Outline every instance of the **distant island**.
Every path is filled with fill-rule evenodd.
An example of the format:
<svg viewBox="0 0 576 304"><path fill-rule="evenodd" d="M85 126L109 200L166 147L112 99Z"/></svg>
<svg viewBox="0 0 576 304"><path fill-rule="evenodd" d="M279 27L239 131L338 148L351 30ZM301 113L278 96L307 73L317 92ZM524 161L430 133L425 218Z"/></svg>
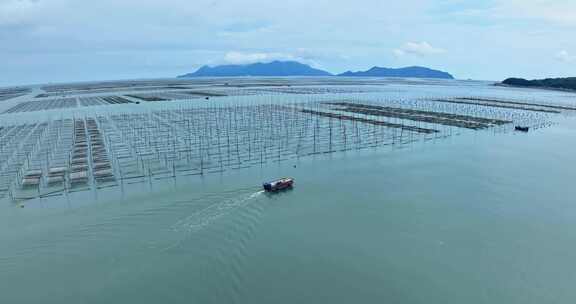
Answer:
<svg viewBox="0 0 576 304"><path fill-rule="evenodd" d="M455 79L452 75L446 72L430 69L425 67L413 66L412 67L398 68L397 69L391 68L374 67L366 71L353 72L349 71L338 75L338 76L353 77L394 77L417 78L430 78L451 79Z"/></svg>
<svg viewBox="0 0 576 304"><path fill-rule="evenodd" d="M529 80L521 78L509 78L505 80L501 83L503 85L525 87L542 88L560 89L569 90L576 90L576 77L569 77L567 78L549 78L545 79Z"/></svg>
<svg viewBox="0 0 576 304"><path fill-rule="evenodd" d="M274 61L269 63L257 63L241 65L237 65L203 66L195 72L179 76L179 78L202 77L227 77L250 76L326 76L335 76L326 71L310 67L309 65L304 64L294 61ZM393 77L416 78L430 78L453 79L452 75L446 72L431 69L424 67L412 66L414 67L397 68L399 69L390 68L374 67L367 71L353 72L349 71L336 76L351 77Z"/></svg>
<svg viewBox="0 0 576 304"><path fill-rule="evenodd" d="M242 65L224 65L211 67L209 66L204 66L195 72L179 76L180 78L193 77L224 77L247 76L332 76L331 73L321 70L313 68L308 65L293 61L274 61L269 63L258 63Z"/></svg>

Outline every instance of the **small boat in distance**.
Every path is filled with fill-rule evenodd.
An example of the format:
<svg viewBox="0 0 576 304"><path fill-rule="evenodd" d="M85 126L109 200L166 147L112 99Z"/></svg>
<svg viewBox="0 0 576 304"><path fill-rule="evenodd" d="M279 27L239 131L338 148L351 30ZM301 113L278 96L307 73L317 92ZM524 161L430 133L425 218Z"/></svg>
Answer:
<svg viewBox="0 0 576 304"><path fill-rule="evenodd" d="M529 131L529 127L525 126L525 127L520 126L516 126L515 129L516 131L527 132Z"/></svg>
<svg viewBox="0 0 576 304"><path fill-rule="evenodd" d="M292 188L294 183L294 179L292 178L282 178L277 180L264 183L263 186L264 190L268 192L276 192L282 190L289 189L287 188Z"/></svg>

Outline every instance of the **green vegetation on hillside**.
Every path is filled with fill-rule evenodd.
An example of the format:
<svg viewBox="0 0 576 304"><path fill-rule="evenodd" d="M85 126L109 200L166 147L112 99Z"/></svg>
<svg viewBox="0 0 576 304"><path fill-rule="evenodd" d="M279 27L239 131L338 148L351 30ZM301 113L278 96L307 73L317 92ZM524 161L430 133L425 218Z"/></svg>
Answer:
<svg viewBox="0 0 576 304"><path fill-rule="evenodd" d="M576 77L571 77L567 78L551 78L536 80L528 80L520 78L509 78L503 81L502 84L514 86L532 87L549 88L563 89L576 90Z"/></svg>

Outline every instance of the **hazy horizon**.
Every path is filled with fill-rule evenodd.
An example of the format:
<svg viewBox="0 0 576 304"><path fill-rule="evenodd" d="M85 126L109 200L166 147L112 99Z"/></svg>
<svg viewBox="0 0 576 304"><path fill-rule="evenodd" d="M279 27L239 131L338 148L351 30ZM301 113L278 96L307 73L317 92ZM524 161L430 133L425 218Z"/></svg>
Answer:
<svg viewBox="0 0 576 304"><path fill-rule="evenodd" d="M361 3L322 0L311 3L301 0L282 3L259 0L236 2L220 0L202 0L191 2L182 0L150 1L103 1L78 3L70 0L0 0L0 65L3 71L0 86L100 80L168 78L194 71L203 65L238 64L279 60L295 60L336 74L351 70L365 70L375 66L388 67L423 66L448 72L460 79L491 80L496 81L511 77L538 78L571 76L576 65L576 42L571 37L576 25L576 2L564 0L549 1L485 0L473 2L458 0L407 0L399 3L371 0Z"/></svg>

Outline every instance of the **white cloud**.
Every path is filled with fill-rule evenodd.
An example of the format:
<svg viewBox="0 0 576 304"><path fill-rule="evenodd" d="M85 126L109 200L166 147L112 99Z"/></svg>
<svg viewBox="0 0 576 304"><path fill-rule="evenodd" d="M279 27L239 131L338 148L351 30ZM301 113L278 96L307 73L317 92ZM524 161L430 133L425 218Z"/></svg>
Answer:
<svg viewBox="0 0 576 304"><path fill-rule="evenodd" d="M272 53L260 52L252 53L232 51L227 53L226 53L224 58L225 62L233 64L243 64L259 62L268 62L276 60L298 60L299 58L291 54L283 53L278 53L270 52Z"/></svg>
<svg viewBox="0 0 576 304"><path fill-rule="evenodd" d="M548 0L497 0L496 5L488 10L488 15L495 18L512 19L536 19L567 26L572 26L576 25L576 1L572 0L556 0L552 1Z"/></svg>
<svg viewBox="0 0 576 304"><path fill-rule="evenodd" d="M300 48L287 52L247 52L233 51L227 52L224 56L224 62L230 64L246 64L260 62L269 62L278 60L281 61L296 61L314 66L315 67L321 67L316 60L323 56L306 49Z"/></svg>
<svg viewBox="0 0 576 304"><path fill-rule="evenodd" d="M26 22L32 21L32 17L38 12L42 5L39 1L33 0L0 0L0 26L5 25L17 25Z"/></svg>
<svg viewBox="0 0 576 304"><path fill-rule="evenodd" d="M443 49L434 47L427 42L423 41L424 42L407 42L400 48L392 50L394 54L399 57L401 56L408 55L424 56L444 53L447 52Z"/></svg>
<svg viewBox="0 0 576 304"><path fill-rule="evenodd" d="M572 62L576 61L576 55L572 55L565 50L560 50L555 56L556 59L563 62Z"/></svg>

